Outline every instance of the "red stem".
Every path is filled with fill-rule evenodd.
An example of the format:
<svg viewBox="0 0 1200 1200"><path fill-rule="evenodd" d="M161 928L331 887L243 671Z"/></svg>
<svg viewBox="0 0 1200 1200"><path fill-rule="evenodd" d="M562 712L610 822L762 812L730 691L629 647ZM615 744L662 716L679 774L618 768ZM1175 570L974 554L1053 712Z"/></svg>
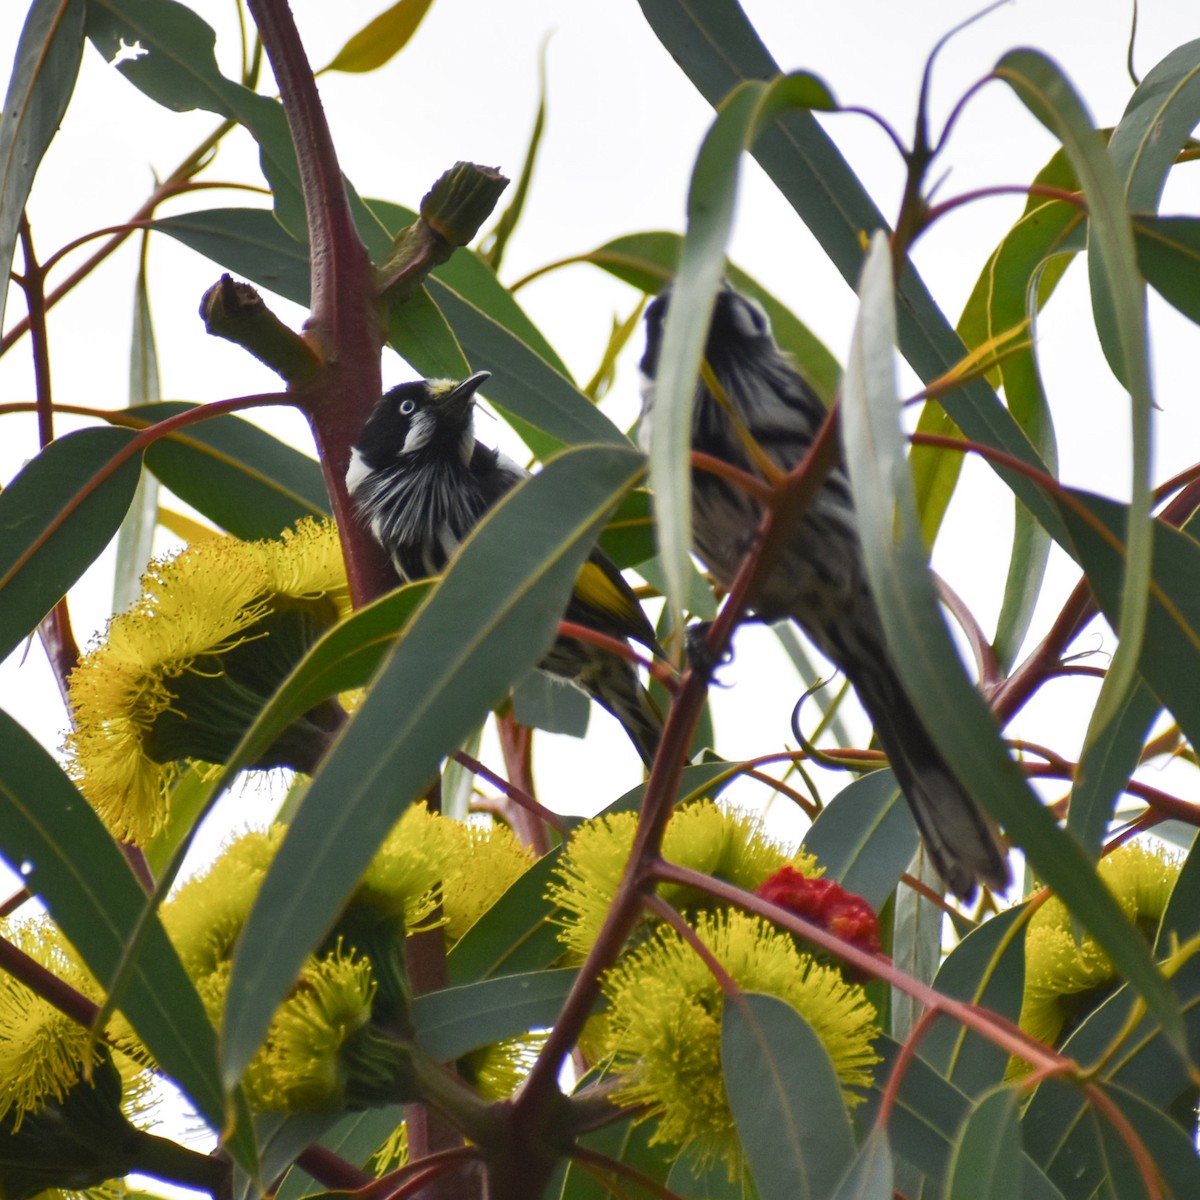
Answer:
<svg viewBox="0 0 1200 1200"><path fill-rule="evenodd" d="M381 548L356 522L344 482L352 445L382 391L380 364L383 329L375 298L375 282L367 251L357 231L315 79L286 0L246 0L278 84L295 150L306 209L311 260L311 313L305 332L326 367L315 379L296 392L294 398L309 420L343 544L351 595L358 607L394 586L396 577Z"/></svg>
<svg viewBox="0 0 1200 1200"><path fill-rule="evenodd" d="M880 1107L876 1117L876 1126L886 1130L905 1073L915 1055L920 1043L941 1014L935 1009L930 1008L925 1010L902 1045L890 1076L882 1092Z"/></svg>

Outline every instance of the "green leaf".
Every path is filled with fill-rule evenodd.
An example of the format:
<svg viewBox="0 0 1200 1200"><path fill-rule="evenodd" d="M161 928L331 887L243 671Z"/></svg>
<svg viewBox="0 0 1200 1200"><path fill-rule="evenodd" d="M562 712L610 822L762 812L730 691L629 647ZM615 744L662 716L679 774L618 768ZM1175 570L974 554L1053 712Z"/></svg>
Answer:
<svg viewBox="0 0 1200 1200"><path fill-rule="evenodd" d="M319 464L248 421L227 415L200 422L155 442L146 452L147 465L166 487L223 529L246 540L275 537L302 517L327 517L331 509ZM198 407L177 401L158 404L136 406L120 414L150 425Z"/></svg>
<svg viewBox="0 0 1200 1200"><path fill-rule="evenodd" d="M140 45L145 54L120 61L116 68L151 99L177 112L201 109L244 124L259 144L262 169L270 185L276 209L286 226L299 232L305 229L304 208L295 156L281 104L223 76L216 63L214 29L193 12L174 0L95 0L87 5L87 34L108 62L125 46Z"/></svg>
<svg viewBox="0 0 1200 1200"><path fill-rule="evenodd" d="M8 655L37 625L100 554L118 530L136 490L141 470L140 456L134 454L113 468L113 463L125 452L136 435L126 430L99 428L76 431L52 442L18 474L7 489L0 493L0 659Z"/></svg>
<svg viewBox="0 0 1200 1200"><path fill-rule="evenodd" d="M1174 49L1148 72L1134 92L1108 143L1109 153L1125 186L1128 206L1133 211L1152 212L1157 209L1167 175L1200 120L1200 40L1194 40Z"/></svg>
<svg viewBox="0 0 1200 1200"><path fill-rule="evenodd" d="M326 1133L320 1137L319 1144L352 1165L368 1168L374 1154L402 1123L405 1113L401 1106L387 1106L344 1116ZM275 1200L300 1200L304 1197L326 1194L326 1188L315 1181L298 1165L290 1171L274 1195ZM306 1127L312 1128L312 1117L291 1116L284 1119L280 1140L299 1141ZM239 1200L261 1200L262 1190L255 1187L243 1195ZM278 1160L287 1161L284 1156L285 1146L281 1144ZM267 1170L264 1154L264 1178L274 1178Z"/></svg>
<svg viewBox="0 0 1200 1200"><path fill-rule="evenodd" d="M762 130L751 152L795 210L851 287L856 287L864 260L862 234L887 228L884 218L831 140L809 112L794 110L780 113ZM781 73L737 0L706 0L702 6L687 0L638 0L645 16L659 39L709 103L719 107L741 82L775 79ZM963 344L938 308L911 263L906 263L899 279L899 339L901 351L919 377L927 384L951 371L965 355ZM1044 469L1034 448L985 382L976 380L944 398L943 405L967 438L999 449L1029 465ZM1052 533L1059 532L1056 513L1028 480L1000 467L996 471Z"/></svg>
<svg viewBox="0 0 1200 1200"><path fill-rule="evenodd" d="M831 108L834 104L825 86L813 76L800 73L779 78L771 84L746 83L728 98L706 135L695 164L689 188L687 232L681 249L677 278L665 324L656 385L650 449L650 482L656 498L660 553L665 576L668 607L674 613L684 612L687 603L691 542L690 444L695 388L717 288L725 269L725 250L733 223L742 152L752 146L778 113L794 108Z"/></svg>
<svg viewBox="0 0 1200 1200"><path fill-rule="evenodd" d="M1019 1096L1015 1088L997 1088L976 1103L963 1126L955 1145L946 1200L1022 1200L1020 1157L1022 1151L1019 1121Z"/></svg>
<svg viewBox="0 0 1200 1200"><path fill-rule="evenodd" d="M1093 860L1098 861L1107 829L1115 807L1138 764L1146 737L1161 709L1160 702L1140 680L1123 703L1100 741L1091 746L1073 780L1066 826Z"/></svg>
<svg viewBox="0 0 1200 1200"><path fill-rule="evenodd" d="M587 697L575 688L568 686L538 670L534 669L524 674L512 689L512 709L515 719L521 724L532 728L579 738L585 736L588 726L591 707Z"/></svg>
<svg viewBox="0 0 1200 1200"><path fill-rule="evenodd" d="M487 314L523 342L561 374L570 378L568 369L513 296L475 251L462 247L448 261L435 268L433 274L465 299ZM417 219L417 214L404 206L389 201L374 199L367 201L393 237ZM420 370L424 369L417 363L413 363Z"/></svg>
<svg viewBox="0 0 1200 1200"><path fill-rule="evenodd" d="M192 11L174 0L91 0L87 7L87 35L109 62L125 46L139 45L147 53L118 62L117 69L150 98L174 111L205 110L244 125L258 144L263 173L269 183L278 220L299 239L306 236L307 223L297 161L285 113L279 100L263 96L221 74L215 59L215 30ZM348 198L357 228L371 255L379 259L387 252L388 242L385 232L347 181Z"/></svg>
<svg viewBox="0 0 1200 1200"><path fill-rule="evenodd" d="M653 507L651 495L646 489L635 489L624 498L600 537L600 547L620 569L636 567L652 559L656 551L654 535Z"/></svg>
<svg viewBox="0 0 1200 1200"><path fill-rule="evenodd" d="M53 918L102 984L112 977L128 937L144 908L145 895L99 817L45 750L8 715L0 711L0 839L5 855L33 893L45 902ZM121 1007L157 1062L180 1087L215 1131L226 1130L225 1098L217 1076L216 1035L198 995L156 915L149 920L140 957L123 996ZM254 1163L253 1136L244 1123L234 1135L229 1147L244 1164Z"/></svg>
<svg viewBox="0 0 1200 1200"><path fill-rule="evenodd" d="M890 770L879 770L861 778L839 792L819 815L803 839L803 848L816 856L830 878L836 879L846 890L862 896L877 912L887 902L920 845L919 837L909 809Z"/></svg>
<svg viewBox="0 0 1200 1200"><path fill-rule="evenodd" d="M1187 1067L1152 1017L1136 1013L1137 998L1130 987L1124 986L1084 1018L1060 1050L1076 1062L1101 1064L1099 1079L1120 1086L1160 1110L1168 1111L1185 1098L1190 1108L1195 1090ZM1089 1171L1094 1149L1081 1129L1092 1116L1086 1098L1075 1085L1049 1078L1040 1084L1028 1104L1022 1122L1026 1150L1068 1197L1074 1195L1071 1180ZM1200 1052L1200 961L1194 958L1185 963L1171 978L1186 1025L1192 1062Z"/></svg>
<svg viewBox="0 0 1200 1200"><path fill-rule="evenodd" d="M536 970L526 974L496 977L457 987L451 987L415 998L412 1007L412 1017L418 1042L433 1057L444 1062L452 1061L476 1049L524 1034L530 1030L552 1027L577 975L575 969Z"/></svg>
<svg viewBox="0 0 1200 1200"><path fill-rule="evenodd" d="M306 308L310 300L310 260L307 242L292 236L268 209L217 208L155 219L153 229L166 234L239 276Z"/></svg>
<svg viewBox="0 0 1200 1200"><path fill-rule="evenodd" d="M840 364L808 327L758 282L734 264L729 264L725 275L738 290L755 298L767 312L776 341L791 357L793 366L827 405L832 404L841 375ZM675 276L683 239L679 234L668 232L646 232L623 236L565 262L590 262L647 293L656 293Z"/></svg>
<svg viewBox="0 0 1200 1200"><path fill-rule="evenodd" d="M651 1145L655 1129L654 1123L627 1118L579 1138L579 1144L586 1149L638 1171L657 1183L665 1184L678 1151L662 1143ZM564 1182L558 1191L547 1191L546 1195L562 1200L613 1200L617 1193L605 1185L604 1180L571 1162L563 1173ZM694 1196L696 1192L688 1191L688 1197ZM614 1171L612 1178L620 1178Z"/></svg>
<svg viewBox="0 0 1200 1200"><path fill-rule="evenodd" d="M1171 304L1191 320L1200 323L1200 217L1157 217L1135 216L1133 220L1139 266L1148 282Z"/></svg>
<svg viewBox="0 0 1200 1200"><path fill-rule="evenodd" d="M969 1099L917 1056L908 1061L894 1097L894 1103L888 1123L889 1140L896 1155L926 1175L934 1187L940 1187L948 1167L955 1136L970 1108ZM884 1060L875 1067L875 1082L865 1104L855 1111L855 1120L861 1130L875 1126L883 1088L896 1068L901 1045L886 1035L879 1035L872 1047Z"/></svg>
<svg viewBox="0 0 1200 1200"><path fill-rule="evenodd" d="M1074 256L1076 239L1085 228L1086 215L1079 205L1030 195L1023 215L991 254L964 309L958 328L965 343L974 350L1037 318ZM1013 546L994 646L1002 666L1011 667L1028 631L1040 592L1049 550L1049 538L1022 502L1017 499ZM1030 345L1015 350L1012 346L998 368L1009 410L1053 471L1057 466L1057 453L1051 413L1043 389L1030 326L1024 335ZM932 464L927 458L932 448L914 447L911 455L926 539L930 546L964 459L962 455L940 450ZM1078 191L1078 181L1064 151L1059 150L1035 178L1034 184L1069 191ZM936 488L941 494L936 502L922 504L923 493ZM917 427L923 432L932 421L928 404Z"/></svg>
<svg viewBox="0 0 1200 1200"><path fill-rule="evenodd" d="M562 955L564 948L557 935L559 926L552 920L557 910L545 895L562 852L557 846L525 871L463 936L448 955L447 962L449 981L456 984L545 968Z"/></svg>
<svg viewBox="0 0 1200 1200"><path fill-rule="evenodd" d="M1023 915L1022 907L1007 910L978 926L945 958L932 984L939 994L982 1006L1016 1023L1022 1007L1024 979L1024 925L1013 931ZM1001 1082L1009 1063L1009 1054L986 1037L948 1018L935 1023L918 1048L922 1058L964 1093L975 1098Z"/></svg>
<svg viewBox="0 0 1200 1200"><path fill-rule="evenodd" d="M232 1086L261 1043L273 1011L310 951L326 933L388 830L435 776L439 760L477 726L518 674L539 660L552 641L576 576L607 514L643 471L640 456L612 447L587 447L564 453L511 492L477 527L394 649L354 717L335 742L296 813L242 934L229 986L225 1021L224 1076ZM280 927L290 930L287 940L277 937Z"/></svg>
<svg viewBox="0 0 1200 1200"><path fill-rule="evenodd" d="M1170 1196L1180 1200L1184 1197L1200 1196L1200 1161L1193 1138L1165 1112L1134 1093L1108 1084L1101 1089L1125 1117ZM1103 1113L1098 1115L1097 1125L1108 1150L1107 1158L1111 1161L1119 1154L1127 1158L1131 1151ZM1146 1182L1134 1163L1130 1161L1126 1170L1127 1185L1122 1186L1111 1174L1108 1181L1113 1187L1115 1195L1123 1198L1143 1194ZM1078 1188L1083 1180L1076 1179L1071 1183Z"/></svg>
<svg viewBox="0 0 1200 1200"><path fill-rule="evenodd" d="M726 1090L741 1142L761 1200L821 1200L832 1195L854 1156L854 1143L842 1090L827 1049L807 1021L789 1004L771 995L745 994L725 999L721 1023L721 1058Z"/></svg>
<svg viewBox="0 0 1200 1200"><path fill-rule="evenodd" d="M1200 547L1191 536L1155 520L1152 524L1154 569L1147 620L1147 634L1137 668L1161 703L1169 708L1190 739L1200 737L1200 699L1193 685L1200 667L1200 595L1194 585L1200 571ZM1127 522L1125 505L1079 491L1063 490L1058 500L1071 537L1066 547L1084 569L1104 616L1117 628L1122 614L1122 584L1126 555L1124 539Z"/></svg>
<svg viewBox="0 0 1200 1200"><path fill-rule="evenodd" d="M1122 706L1135 683L1138 657L1145 629L1151 562L1151 390L1147 344L1145 284L1137 266L1133 234L1122 181L1115 164L1076 93L1054 63L1036 52L1017 50L1002 57L994 73L1009 84L1034 115L1062 142L1089 204L1089 271L1094 317L1102 348L1115 375L1130 391L1132 412L1131 501L1128 512L1128 541L1118 648L1106 675L1085 737L1084 762Z"/></svg>
<svg viewBox="0 0 1200 1200"><path fill-rule="evenodd" d="M893 1200L893 1162L887 1131L876 1125L870 1132L859 1149L847 1173L832 1196L830 1200Z"/></svg>
<svg viewBox="0 0 1200 1200"><path fill-rule="evenodd" d="M855 334L843 395L843 427L847 463L871 589L883 619L888 640L906 689L948 765L973 798L1003 825L1038 873L1112 957L1125 977L1136 987L1177 1046L1183 1046L1183 1027L1168 987L1155 966L1145 944L1096 875L1081 847L1059 829L1051 814L1035 798L1000 737L985 702L964 673L960 659L943 620L929 573L905 460L892 353L891 265L885 239L877 234L863 277L863 309Z"/></svg>
<svg viewBox="0 0 1200 1200"><path fill-rule="evenodd" d="M1175 944L1181 944L1200 932L1200 854L1197 850L1198 843L1194 841L1173 888L1155 940L1155 952L1158 957L1171 953Z"/></svg>
<svg viewBox="0 0 1200 1200"><path fill-rule="evenodd" d="M324 70L357 73L371 72L384 65L407 45L431 6L433 0L398 0L351 37Z"/></svg>
<svg viewBox="0 0 1200 1200"><path fill-rule="evenodd" d="M496 319L435 275L426 282L430 294L446 317L473 367L489 370L493 374L486 387L487 399L498 407L539 457L544 457L553 447L589 443L628 446L628 439L576 386Z"/></svg>
<svg viewBox="0 0 1200 1200"><path fill-rule="evenodd" d="M0 321L2 325L19 226L38 167L66 112L77 78L82 55L86 9L85 0L35 0L29 7L17 46L0 122L0 282Z"/></svg>

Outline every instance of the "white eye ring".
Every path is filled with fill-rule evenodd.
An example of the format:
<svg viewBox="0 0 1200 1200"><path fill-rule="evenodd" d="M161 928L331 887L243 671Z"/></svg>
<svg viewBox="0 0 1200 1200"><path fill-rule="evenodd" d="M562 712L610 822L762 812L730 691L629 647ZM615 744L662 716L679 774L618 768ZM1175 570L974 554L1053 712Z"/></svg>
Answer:
<svg viewBox="0 0 1200 1200"><path fill-rule="evenodd" d="M401 402L398 410L401 415L407 416L412 414L417 408L416 402L409 397Z"/></svg>

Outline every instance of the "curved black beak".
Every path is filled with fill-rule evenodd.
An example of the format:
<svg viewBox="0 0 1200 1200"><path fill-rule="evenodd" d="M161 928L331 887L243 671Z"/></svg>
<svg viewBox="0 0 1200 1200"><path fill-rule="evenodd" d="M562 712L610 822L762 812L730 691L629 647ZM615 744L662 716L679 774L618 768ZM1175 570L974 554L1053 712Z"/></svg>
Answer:
<svg viewBox="0 0 1200 1200"><path fill-rule="evenodd" d="M452 416L463 417L469 412L474 402L477 390L492 376L489 371L481 371L470 376L445 393L437 402L439 408Z"/></svg>

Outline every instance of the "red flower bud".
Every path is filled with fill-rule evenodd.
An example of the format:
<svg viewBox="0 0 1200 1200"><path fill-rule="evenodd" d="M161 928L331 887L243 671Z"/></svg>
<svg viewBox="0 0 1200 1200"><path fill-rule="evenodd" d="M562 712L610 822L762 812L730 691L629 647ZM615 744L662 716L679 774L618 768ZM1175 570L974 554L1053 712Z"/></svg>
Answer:
<svg viewBox="0 0 1200 1200"><path fill-rule="evenodd" d="M881 953L878 917L862 897L846 891L835 881L828 879L810 879L791 866L784 866L765 880L755 891L756 895L822 927L854 946L869 953Z"/></svg>

